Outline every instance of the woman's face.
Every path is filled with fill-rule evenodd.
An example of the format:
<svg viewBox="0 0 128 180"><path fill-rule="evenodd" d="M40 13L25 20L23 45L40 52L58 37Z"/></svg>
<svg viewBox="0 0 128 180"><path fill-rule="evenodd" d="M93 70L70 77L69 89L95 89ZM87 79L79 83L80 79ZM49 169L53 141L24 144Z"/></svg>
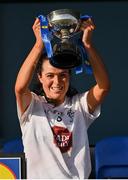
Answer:
<svg viewBox="0 0 128 180"><path fill-rule="evenodd" d="M49 62L49 60L45 59L42 66L42 70L41 75L38 75L38 77L42 85L43 89L45 93L48 98L55 101L57 105L58 105L64 102L65 96L68 90L69 86L69 84L70 74L68 69L60 69L52 66Z"/></svg>

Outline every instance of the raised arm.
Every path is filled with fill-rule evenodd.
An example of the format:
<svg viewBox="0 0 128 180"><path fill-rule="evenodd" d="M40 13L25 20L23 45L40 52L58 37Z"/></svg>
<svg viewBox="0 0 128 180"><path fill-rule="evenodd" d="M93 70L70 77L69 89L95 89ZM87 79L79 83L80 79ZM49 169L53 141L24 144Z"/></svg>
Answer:
<svg viewBox="0 0 128 180"><path fill-rule="evenodd" d="M102 102L104 98L107 94L110 89L110 82L107 71L106 70L105 66L101 57L95 48L92 43L92 34L95 27L91 19L89 19L82 27L84 31L83 34L83 38L82 40L84 44L86 51L87 51L91 66L92 66L94 76L96 81L96 85L92 87L89 91L87 98L88 105L90 113L93 113L97 106L102 103Z"/></svg>
<svg viewBox="0 0 128 180"><path fill-rule="evenodd" d="M39 19L36 19L32 28L33 28L34 33L36 38L36 41L32 49L25 60L22 66L21 67L16 80L15 87L15 92L16 98L20 112L21 112L22 115L26 109L29 105L31 101L31 94L29 88L30 83L32 79L35 68L38 61L41 55L43 48L43 44L40 33L40 24Z"/></svg>

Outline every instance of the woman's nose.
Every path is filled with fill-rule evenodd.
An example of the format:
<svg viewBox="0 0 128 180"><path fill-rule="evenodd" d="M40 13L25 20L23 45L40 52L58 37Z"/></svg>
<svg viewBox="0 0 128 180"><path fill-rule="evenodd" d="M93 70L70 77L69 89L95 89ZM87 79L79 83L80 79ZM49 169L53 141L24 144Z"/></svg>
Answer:
<svg viewBox="0 0 128 180"><path fill-rule="evenodd" d="M59 76L55 76L54 79L54 83L58 84L62 81L61 80Z"/></svg>

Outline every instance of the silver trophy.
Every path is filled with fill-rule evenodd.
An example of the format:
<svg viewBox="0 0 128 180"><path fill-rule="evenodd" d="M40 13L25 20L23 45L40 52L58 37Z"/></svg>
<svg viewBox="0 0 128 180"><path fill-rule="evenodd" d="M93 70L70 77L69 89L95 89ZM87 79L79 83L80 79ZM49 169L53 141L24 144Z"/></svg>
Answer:
<svg viewBox="0 0 128 180"><path fill-rule="evenodd" d="M80 28L82 20L86 20L90 17L88 15L80 16L80 13L70 9L60 9L51 12L45 17L41 15L42 16L39 16L41 23L41 28L42 38L44 42L47 54L51 64L56 67L61 68L67 69L75 67L81 65L83 60L87 59L87 55L86 54L84 46L83 48L82 37L82 31L80 31Z"/></svg>
<svg viewBox="0 0 128 180"><path fill-rule="evenodd" d="M53 11L47 15L47 18L49 23L49 27L53 33L56 38L54 38L54 42L52 43L53 51L53 57L51 60L51 64L54 66L61 68L72 68L78 66L82 63L81 60L81 54L78 46L76 45L75 38L74 38L77 33L78 35L78 31L80 24L80 13L74 11L70 9L61 9Z"/></svg>

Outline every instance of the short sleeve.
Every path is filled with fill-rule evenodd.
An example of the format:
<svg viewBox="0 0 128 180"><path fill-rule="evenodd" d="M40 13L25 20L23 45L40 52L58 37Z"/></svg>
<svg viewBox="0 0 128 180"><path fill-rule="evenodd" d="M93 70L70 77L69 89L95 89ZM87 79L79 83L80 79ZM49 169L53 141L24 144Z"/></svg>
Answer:
<svg viewBox="0 0 128 180"><path fill-rule="evenodd" d="M89 112L87 101L87 97L88 91L87 92L79 94L78 96L82 111L85 115L86 117L86 123L87 127L89 127L93 121L99 117L101 112L101 105L99 105L91 115Z"/></svg>
<svg viewBox="0 0 128 180"><path fill-rule="evenodd" d="M35 93L31 92L32 96L32 99L30 104L23 114L21 116L21 113L19 109L18 104L17 105L17 113L20 123L21 124L26 123L24 122L29 121L30 117L31 118L33 106L34 106L34 102L38 99L38 97Z"/></svg>

